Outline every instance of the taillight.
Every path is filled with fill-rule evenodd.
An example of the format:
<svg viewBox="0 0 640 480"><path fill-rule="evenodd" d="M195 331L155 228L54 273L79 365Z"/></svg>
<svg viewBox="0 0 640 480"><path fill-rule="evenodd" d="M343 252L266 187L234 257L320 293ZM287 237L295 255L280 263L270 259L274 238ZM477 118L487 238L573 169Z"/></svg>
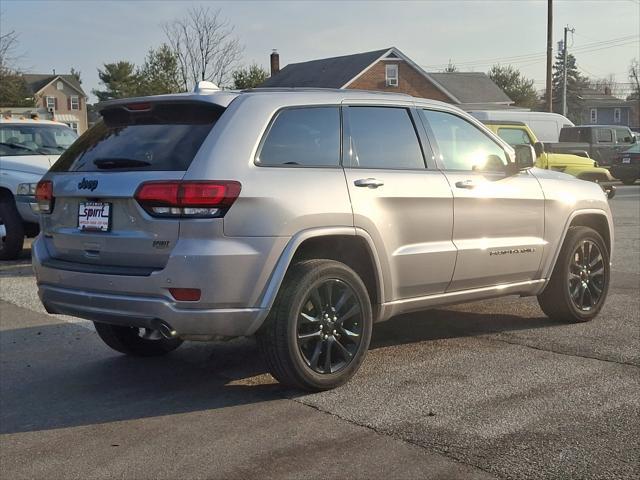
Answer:
<svg viewBox="0 0 640 480"><path fill-rule="evenodd" d="M51 181L47 180L42 180L37 184L35 196L38 206L40 213L51 213L53 206L53 186Z"/></svg>
<svg viewBox="0 0 640 480"><path fill-rule="evenodd" d="M242 185L236 181L153 181L141 184L135 195L136 200L150 215L162 217L213 218L223 217L239 195Z"/></svg>

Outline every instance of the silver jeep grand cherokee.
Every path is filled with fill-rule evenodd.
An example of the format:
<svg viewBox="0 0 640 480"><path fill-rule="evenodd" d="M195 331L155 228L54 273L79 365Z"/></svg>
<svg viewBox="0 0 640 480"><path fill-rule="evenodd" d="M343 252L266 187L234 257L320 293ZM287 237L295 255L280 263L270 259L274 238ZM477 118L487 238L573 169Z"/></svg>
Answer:
<svg viewBox="0 0 640 480"><path fill-rule="evenodd" d="M41 233L33 245L33 259L41 300L49 312L67 314L92 320L100 337L113 349L129 355L151 356L168 353L185 341L255 334L269 370L281 383L308 390L332 389L348 380L360 367L370 343L372 324L405 312L505 295L537 296L545 314L562 322L587 321L598 314L605 300L609 283L613 228L608 202L600 186L561 173L533 168L531 146L513 149L471 117L450 105L406 96L346 90L292 89L196 93L111 101L101 105L103 120L71 146L38 185L37 196L41 213Z"/></svg>

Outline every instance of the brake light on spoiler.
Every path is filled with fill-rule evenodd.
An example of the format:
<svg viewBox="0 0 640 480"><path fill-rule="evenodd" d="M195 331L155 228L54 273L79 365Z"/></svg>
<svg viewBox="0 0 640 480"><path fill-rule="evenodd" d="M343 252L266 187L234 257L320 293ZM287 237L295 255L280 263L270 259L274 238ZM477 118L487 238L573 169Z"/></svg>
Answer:
<svg viewBox="0 0 640 480"><path fill-rule="evenodd" d="M152 181L142 183L135 194L135 198L145 211L151 215L157 217L184 218L216 218L223 217L240 194L241 184L236 181Z"/></svg>

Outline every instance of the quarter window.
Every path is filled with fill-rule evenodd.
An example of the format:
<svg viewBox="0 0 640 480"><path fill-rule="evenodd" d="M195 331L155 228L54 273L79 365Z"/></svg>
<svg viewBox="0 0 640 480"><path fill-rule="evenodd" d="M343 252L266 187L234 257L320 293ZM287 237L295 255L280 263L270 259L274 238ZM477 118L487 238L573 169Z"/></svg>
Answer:
<svg viewBox="0 0 640 480"><path fill-rule="evenodd" d="M445 112L426 110L422 110L421 113L433 132L440 151L440 160L446 170L464 170L501 171L507 163L506 155L503 149L475 126L458 116Z"/></svg>
<svg viewBox="0 0 640 480"><path fill-rule="evenodd" d="M349 107L349 125L351 137L349 148L350 166L356 168L416 169L424 169L425 165L417 134L408 110L404 108L380 107Z"/></svg>
<svg viewBox="0 0 640 480"><path fill-rule="evenodd" d="M298 166L317 167L338 166L340 158L340 115L338 107L309 107L305 108L293 108L282 110L274 120L265 138L256 160L256 164L268 166Z"/></svg>

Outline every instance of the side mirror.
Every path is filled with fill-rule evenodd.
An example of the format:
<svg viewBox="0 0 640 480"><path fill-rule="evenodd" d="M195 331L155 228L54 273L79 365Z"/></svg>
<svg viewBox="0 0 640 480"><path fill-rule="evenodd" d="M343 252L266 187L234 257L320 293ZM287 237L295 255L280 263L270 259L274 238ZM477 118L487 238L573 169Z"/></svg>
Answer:
<svg viewBox="0 0 640 480"><path fill-rule="evenodd" d="M633 144L637 143L638 139L639 138L634 135L631 138L631 143Z"/></svg>
<svg viewBox="0 0 640 480"><path fill-rule="evenodd" d="M536 142L533 147L534 147L536 158L541 156L545 151L544 144L541 142Z"/></svg>
<svg viewBox="0 0 640 480"><path fill-rule="evenodd" d="M535 149L530 145L514 145L515 155L515 164L518 170L525 170L533 167L535 163L537 157Z"/></svg>

